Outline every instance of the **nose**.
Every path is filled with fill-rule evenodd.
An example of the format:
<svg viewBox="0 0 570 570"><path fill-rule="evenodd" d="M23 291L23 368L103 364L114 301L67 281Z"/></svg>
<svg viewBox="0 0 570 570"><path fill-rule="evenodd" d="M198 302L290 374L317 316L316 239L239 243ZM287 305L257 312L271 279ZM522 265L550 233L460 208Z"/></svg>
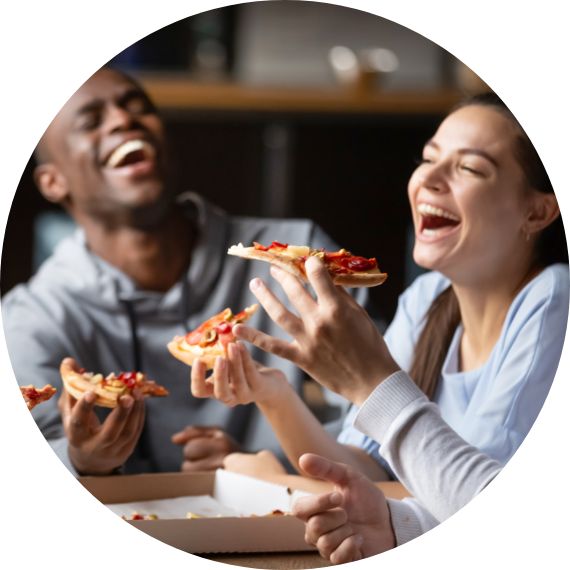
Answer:
<svg viewBox="0 0 570 570"><path fill-rule="evenodd" d="M128 110L117 104L110 104L106 111L105 123L108 131L113 132L117 130L126 130L133 126L134 122L134 117Z"/></svg>
<svg viewBox="0 0 570 570"><path fill-rule="evenodd" d="M443 162L437 162L435 163L431 163L425 164L421 170L420 178L419 182L423 187L435 192L444 192L448 190L447 173L447 165Z"/></svg>

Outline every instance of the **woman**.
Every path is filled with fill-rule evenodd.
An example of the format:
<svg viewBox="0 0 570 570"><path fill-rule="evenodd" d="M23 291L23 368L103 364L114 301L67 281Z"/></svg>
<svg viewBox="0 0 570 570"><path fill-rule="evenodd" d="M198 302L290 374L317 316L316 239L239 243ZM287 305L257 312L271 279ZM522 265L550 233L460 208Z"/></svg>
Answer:
<svg viewBox="0 0 570 570"><path fill-rule="evenodd" d="M554 244L567 256L556 198L540 159L520 125L496 95L489 94L472 99L450 113L424 148L422 159L409 182L408 191L416 233L414 260L431 271L418 279L400 298L398 310L384 341L366 314L345 292L325 279L315 281L316 302L293 277L278 270L272 271L301 316L288 312L259 279L252 282L252 291L275 321L295 339L292 343L276 339L242 325L236 328L236 336L296 363L319 382L360 406L381 381L403 368L427 395L439 405L443 418L462 438L502 464L509 460L530 429L548 393L560 357L567 318L569 278L567 265L553 263ZM195 367L191 376L195 395L220 397L230 405L255 400L272 424L288 456L295 462L303 452L311 451L360 468L366 461L350 457L359 447L378 460L376 443L348 425L339 440L355 447L337 445L306 417L306 410L290 396L277 372L257 371L243 349L235 345L229 352L228 362L219 361L211 384L204 382L203 368ZM308 271L320 271L318 262L308 263Z"/></svg>

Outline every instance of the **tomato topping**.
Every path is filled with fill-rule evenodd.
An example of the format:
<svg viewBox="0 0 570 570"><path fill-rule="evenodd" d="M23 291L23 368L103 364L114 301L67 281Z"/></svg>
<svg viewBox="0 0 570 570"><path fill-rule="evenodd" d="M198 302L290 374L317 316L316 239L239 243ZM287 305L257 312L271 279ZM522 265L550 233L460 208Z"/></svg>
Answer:
<svg viewBox="0 0 570 570"><path fill-rule="evenodd" d="M339 259L337 262L342 266L352 271L367 271L373 269L377 267L377 263L375 258L367 258L355 256L351 256L353 257Z"/></svg>
<svg viewBox="0 0 570 570"><path fill-rule="evenodd" d="M118 375L117 379L122 382L129 388L133 388L136 384L137 383L136 376L136 372L122 372Z"/></svg>
<svg viewBox="0 0 570 570"><path fill-rule="evenodd" d="M256 249L263 251L267 251L271 249L286 249L288 246L288 244L284 244L276 241L274 241L268 246L264 246L256 242L252 242L254 243L255 250Z"/></svg>
<svg viewBox="0 0 570 570"><path fill-rule="evenodd" d="M217 328L218 333L223 335L231 332L233 327L230 323L226 322L219 324Z"/></svg>
<svg viewBox="0 0 570 570"><path fill-rule="evenodd" d="M26 390L26 395L30 400L34 400L39 398L40 397L40 393L34 388L29 388L27 389Z"/></svg>
<svg viewBox="0 0 570 570"><path fill-rule="evenodd" d="M131 520L144 520L144 517L141 515L137 513L135 513L134 515L133 513Z"/></svg>
<svg viewBox="0 0 570 570"><path fill-rule="evenodd" d="M202 337L202 332L200 331L193 331L186 334L185 337L186 342L190 345L194 345L199 343L201 341Z"/></svg>

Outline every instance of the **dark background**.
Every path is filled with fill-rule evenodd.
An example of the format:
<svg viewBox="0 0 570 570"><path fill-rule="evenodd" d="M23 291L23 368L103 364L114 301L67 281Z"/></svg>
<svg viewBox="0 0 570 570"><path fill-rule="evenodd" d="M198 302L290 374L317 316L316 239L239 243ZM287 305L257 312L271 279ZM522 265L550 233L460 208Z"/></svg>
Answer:
<svg viewBox="0 0 570 570"><path fill-rule="evenodd" d="M390 275L384 286L372 290L374 299L386 319L392 318L398 295L418 271L410 258L410 217L406 192L407 182L423 144L433 133L445 112L383 113L270 111L249 111L167 108L163 114L171 139L181 189L195 191L233 214L314 218L341 246L360 256L377 257L381 269ZM147 72L182 75L189 81L245 81L236 64L240 55L239 29L243 30L247 5L238 5L205 13L183 20L150 35L116 57L111 63L135 75ZM38 239L37 216L56 207L46 202L35 188L32 176L34 163L31 158L15 194L6 230L1 269L1 294L28 279L34 271L34 248ZM451 56L440 49L436 78L440 88L449 82ZM335 7L335 13L342 15L352 11ZM396 25L382 20L384 26L392 26L398 32ZM412 88L420 91L427 88L420 85ZM335 89L334 85L325 85L322 89ZM380 21L376 16L365 16Z"/></svg>

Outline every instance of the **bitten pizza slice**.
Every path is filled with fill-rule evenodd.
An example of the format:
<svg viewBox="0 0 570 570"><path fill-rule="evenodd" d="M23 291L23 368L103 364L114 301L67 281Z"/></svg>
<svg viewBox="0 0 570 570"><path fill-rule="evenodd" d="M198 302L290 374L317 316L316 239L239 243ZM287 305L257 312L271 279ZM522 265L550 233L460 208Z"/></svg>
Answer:
<svg viewBox="0 0 570 570"><path fill-rule="evenodd" d="M32 410L37 405L50 399L57 391L54 387L48 384L40 388L30 385L20 387L21 393L27 405L28 410Z"/></svg>
<svg viewBox="0 0 570 570"><path fill-rule="evenodd" d="M182 336L177 336L167 345L168 349L173 356L190 366L198 358L205 363L208 369L212 369L217 356L227 356L227 344L237 341L233 331L233 325L247 321L257 310L259 305L255 304L234 315L229 307L212 317L193 330Z"/></svg>
<svg viewBox="0 0 570 570"><path fill-rule="evenodd" d="M314 256L322 260L335 284L347 287L373 287L381 284L387 279L387 274L380 272L376 258L367 258L354 255L345 249L333 252L322 249L313 249L308 246L283 244L275 241L268 246L264 246L256 242L251 247L245 247L242 243L231 246L228 250L228 254L248 259L264 261L276 265L294 275L303 281L307 282L305 263L309 257Z"/></svg>

